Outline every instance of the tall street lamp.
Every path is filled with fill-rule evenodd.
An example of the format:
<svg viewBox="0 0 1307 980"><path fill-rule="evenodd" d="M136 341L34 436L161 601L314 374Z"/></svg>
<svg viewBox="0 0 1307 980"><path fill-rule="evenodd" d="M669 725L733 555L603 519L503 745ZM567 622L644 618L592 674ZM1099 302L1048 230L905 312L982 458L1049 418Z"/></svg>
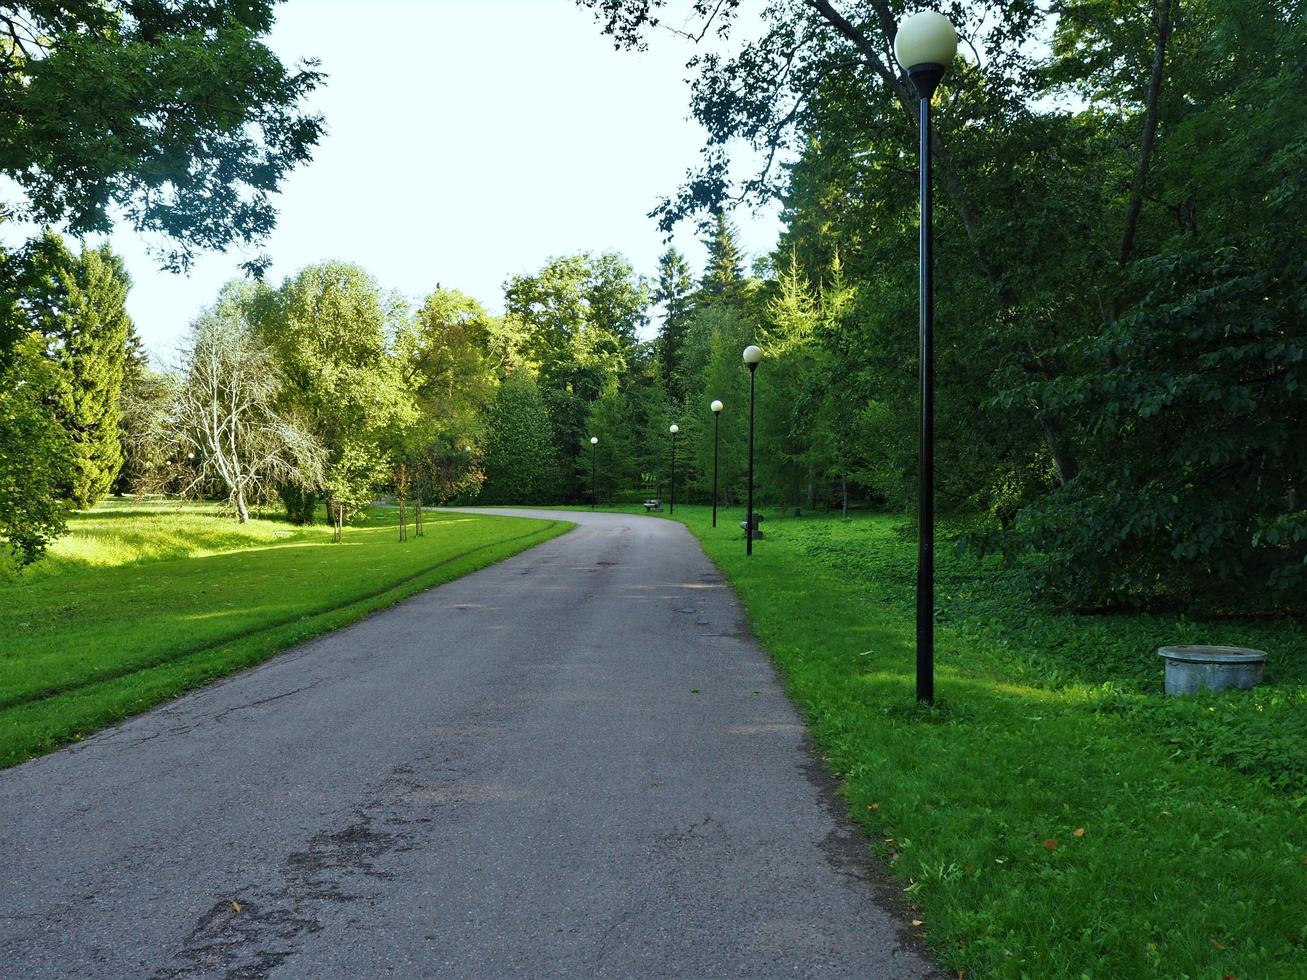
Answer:
<svg viewBox="0 0 1307 980"><path fill-rule="evenodd" d="M592 449L592 512L595 508L597 499L597 466L596 462L597 456L597 446L599 441L597 437L591 437L590 442Z"/></svg>
<svg viewBox="0 0 1307 980"><path fill-rule="evenodd" d="M669 432L671 436L671 462L670 485L670 497L669 514L674 514L675 492L675 454L676 436L679 431L679 426L674 423L669 426Z"/></svg>
<svg viewBox="0 0 1307 980"><path fill-rule="evenodd" d="M718 483L719 439L719 429L720 415L724 407L723 403L719 399L711 402L710 408L714 415L714 458L713 481L712 510L712 525L715 529L717 525Z"/></svg>
<svg viewBox="0 0 1307 980"><path fill-rule="evenodd" d="M919 171L920 175L919 278L920 396L919 472L919 536L917 594L917 662L916 695L918 702L934 703L934 623L933 392L933 214L931 167L931 99L938 85L957 53L957 33L948 19L935 11L921 11L906 18L899 26L894 41L894 53L915 87L919 101Z"/></svg>
<svg viewBox="0 0 1307 980"><path fill-rule="evenodd" d="M756 369L763 356L761 349L755 345L749 345L743 350L742 357L750 373L748 448L747 504L746 511L746 555L752 555L755 524L753 501L754 481L754 422Z"/></svg>

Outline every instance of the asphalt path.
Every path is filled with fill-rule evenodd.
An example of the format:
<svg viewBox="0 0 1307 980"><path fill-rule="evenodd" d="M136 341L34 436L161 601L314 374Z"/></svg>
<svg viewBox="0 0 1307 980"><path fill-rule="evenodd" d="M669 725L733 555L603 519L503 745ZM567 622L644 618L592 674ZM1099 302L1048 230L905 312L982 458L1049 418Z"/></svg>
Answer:
<svg viewBox="0 0 1307 980"><path fill-rule="evenodd" d="M497 565L449 583L52 755L0 773L0 977L921 977L932 972L903 915L901 888L882 882L765 655L751 638L736 598L683 526L656 518L577 513L577 529Z"/></svg>

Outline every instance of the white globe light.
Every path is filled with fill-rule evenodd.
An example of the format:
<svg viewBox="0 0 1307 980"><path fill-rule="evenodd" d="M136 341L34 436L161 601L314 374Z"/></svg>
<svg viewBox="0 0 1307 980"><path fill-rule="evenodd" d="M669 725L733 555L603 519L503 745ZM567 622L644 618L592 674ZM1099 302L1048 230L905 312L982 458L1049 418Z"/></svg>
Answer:
<svg viewBox="0 0 1307 980"><path fill-rule="evenodd" d="M947 18L935 11L925 10L911 15L900 23L894 41L894 53L900 64L907 70L922 65L938 65L945 68L951 65L956 55L958 41L955 29Z"/></svg>
<svg viewBox="0 0 1307 980"><path fill-rule="evenodd" d="M679 426L674 423L669 427L669 432L674 435L679 432Z"/></svg>
<svg viewBox="0 0 1307 980"><path fill-rule="evenodd" d="M756 365L763 359L763 351L757 345L749 345L744 350L742 356L745 363L751 365Z"/></svg>
<svg viewBox="0 0 1307 980"><path fill-rule="evenodd" d="M592 446L597 445L599 441L597 437L591 437L590 442Z"/></svg>
<svg viewBox="0 0 1307 980"><path fill-rule="evenodd" d="M723 403L719 400L714 400L711 404L711 410L715 413L720 413L723 411L724 407Z"/></svg>

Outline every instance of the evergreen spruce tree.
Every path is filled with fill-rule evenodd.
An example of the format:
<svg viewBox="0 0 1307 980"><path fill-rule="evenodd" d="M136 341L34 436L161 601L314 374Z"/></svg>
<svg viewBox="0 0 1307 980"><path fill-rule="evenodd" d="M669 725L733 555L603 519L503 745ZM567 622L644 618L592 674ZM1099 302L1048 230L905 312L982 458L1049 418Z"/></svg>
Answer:
<svg viewBox="0 0 1307 980"><path fill-rule="evenodd" d="M106 246L96 250L84 249L66 281L68 309L64 336L60 337L68 383L58 409L75 443L74 472L69 498L78 508L89 508L109 491L123 464L120 427L121 398L128 339L133 328L124 303L131 284L122 262Z"/></svg>
<svg viewBox="0 0 1307 980"><path fill-rule="evenodd" d="M122 387L132 325L124 304L131 283L121 259L106 246L96 249L82 248L79 256L72 256L58 235L48 230L30 253L24 299L34 324L46 338L48 356L62 371L53 399L54 412L72 440L72 472L61 494L76 507L86 509L102 498L113 484L123 465L120 425Z"/></svg>
<svg viewBox="0 0 1307 980"><path fill-rule="evenodd" d="M714 212L714 229L712 234L705 242L708 252L708 258L701 286L702 290L712 297L735 298L742 288L744 281L741 255L735 240L737 234L721 210Z"/></svg>
<svg viewBox="0 0 1307 980"><path fill-rule="evenodd" d="M664 317L655 344L656 353L660 370L670 393L678 400L684 397L685 380L682 363L686 336L693 310L692 297L694 286L689 266L684 256L674 248L670 248L660 257L657 284L652 300L663 309Z"/></svg>

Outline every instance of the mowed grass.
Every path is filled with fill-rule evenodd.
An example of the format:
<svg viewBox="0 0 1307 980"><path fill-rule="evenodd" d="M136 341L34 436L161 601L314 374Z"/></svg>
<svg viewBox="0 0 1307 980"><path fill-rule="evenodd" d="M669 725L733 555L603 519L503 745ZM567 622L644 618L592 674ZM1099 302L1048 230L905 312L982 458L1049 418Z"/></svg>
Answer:
<svg viewBox="0 0 1307 980"><path fill-rule="evenodd" d="M70 532L40 564L0 582L0 765L11 765L74 740L206 682L254 664L299 641L346 624L415 593L493 563L566 531L570 523L460 514L426 514L425 536L398 543L395 511L377 508L365 525L346 527L342 543L333 544L327 526L301 528L261 519L241 527L212 507L110 503L71 518Z"/></svg>
<svg viewBox="0 0 1307 980"><path fill-rule="evenodd" d="M708 508L679 506L676 512L739 591L758 639L770 651L851 807L917 910L920 929L947 971L969 977L1081 978L1170 977L1258 980L1307 977L1307 765L1307 642L1294 623L1198 623L1162 616L1082 616L1056 612L1026 598L1010 569L956 557L943 541L939 550L937 707L914 706L915 539L901 519L884 516L779 518L769 511L753 558L745 558L739 508L721 512L718 529L710 528ZM1241 643L1270 651L1267 687L1179 701L1163 697L1158 645L1174 642Z"/></svg>

